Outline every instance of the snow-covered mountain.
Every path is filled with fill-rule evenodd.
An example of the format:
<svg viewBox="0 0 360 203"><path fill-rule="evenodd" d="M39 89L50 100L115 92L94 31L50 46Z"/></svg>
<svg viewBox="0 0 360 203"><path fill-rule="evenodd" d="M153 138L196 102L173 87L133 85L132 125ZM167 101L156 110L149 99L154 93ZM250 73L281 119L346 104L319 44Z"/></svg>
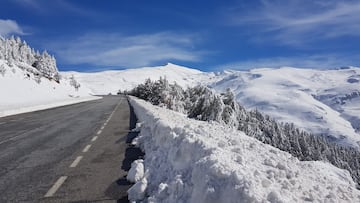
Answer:
<svg viewBox="0 0 360 203"><path fill-rule="evenodd" d="M1 109L17 108L19 106L32 106L41 100L46 103L61 99L67 99L82 96L87 96L92 92L96 94L115 94L120 90L129 90L149 78L155 80L162 77L183 87L192 86L199 84L203 84L222 92L229 88L235 93L237 101L248 109L257 109L271 116L281 122L293 122L299 127L313 133L330 135L337 140L347 144L355 145L360 144L360 68L351 67L335 70L300 69L287 67L276 69L255 69L247 71L225 71L221 73L207 73L169 63L164 66L142 68L116 71L116 70L92 73L62 72L62 80L58 71L55 58L45 51L41 54L30 47L18 38L12 37L8 39L0 38L0 54L1 92L5 92L6 98L1 100Z"/></svg>
<svg viewBox="0 0 360 203"><path fill-rule="evenodd" d="M293 122L299 127L316 134L326 134L350 144L356 143L360 144L360 134L358 133L360 122L360 93L359 95L360 85L359 81L360 75L360 68L350 67L345 69L329 70L300 69L295 68L286 67L277 69L255 69L247 71L227 71L219 75L219 80L209 85L219 91L223 91L229 88L235 92L237 100L248 109L257 109L271 116L277 120L283 122Z"/></svg>
<svg viewBox="0 0 360 203"><path fill-rule="evenodd" d="M222 92L229 88L235 93L237 101L248 109L257 109L281 122L291 122L303 129L315 134L326 134L346 144L360 145L360 68L352 67L330 70L302 69L286 67L275 69L255 69L247 71L226 71L219 73L209 73L168 63L164 66L152 67L124 70L116 70L92 73L66 72L59 74L55 58L45 51L41 54L33 49L19 38L12 37L8 39L0 38L0 86L1 97L0 110L29 106L80 97L88 96L92 93L97 94L115 94L120 90L129 90L149 78L155 80L162 77L183 87L192 86L199 84L203 84Z"/></svg>
<svg viewBox="0 0 360 203"><path fill-rule="evenodd" d="M245 71L237 71L231 70L218 73L209 73L172 64L168 64L164 66L114 71L108 71L92 73L66 72L61 74L69 76L73 75L83 84L98 94L115 93L119 90L130 90L138 84L142 83L148 78L155 80L165 76L171 82L175 82L183 87L203 84L223 93L228 87L235 93L237 101L248 109L257 109L281 122L291 122L311 133L329 135L340 142L356 146L360 145L360 68L352 67L331 70L303 69L287 67L275 69L264 68Z"/></svg>
<svg viewBox="0 0 360 203"><path fill-rule="evenodd" d="M37 110L94 99L98 98L91 96L91 91L77 82L75 78L66 76L61 76L58 71L55 58L45 51L41 54L28 46L25 42L13 37L6 39L0 37L0 117L19 113Z"/></svg>
<svg viewBox="0 0 360 203"><path fill-rule="evenodd" d="M130 98L139 119L138 128L140 135L132 143L142 148L146 155L144 160L138 160L133 163L127 178L137 183L128 191L130 200L143 200L173 202L235 202L239 200L255 202L358 202L360 195L355 185L359 183L358 151L331 143L325 139L312 136L299 131L292 125L281 125L256 111L246 112L242 105L248 109L256 109L269 115L281 122L291 122L303 129L315 134L326 134L342 144L360 147L360 68L351 67L334 70L322 70L300 69L287 67L276 69L255 69L247 71L226 71L219 73L208 73L172 64L156 67L148 67L136 69L90 73L69 72L59 73L56 64L55 58L46 52L39 54L18 38L7 39L0 38L0 117L7 115L95 99L91 94L115 94L120 90L129 90L149 79L156 80L162 77L167 79L156 83L148 82L144 89L150 89L151 94L142 95L153 95L159 84L165 86L159 94L167 96L171 95L180 105L166 99L161 103L154 99L153 103L165 104L179 112L157 107L138 99ZM191 87L198 84L207 85L183 91L180 87ZM273 143L281 143L285 148L279 147ZM179 85L170 85L167 81L175 82ZM248 133L260 135L262 139ZM215 90L226 94L217 94ZM313 160L304 162L299 160ZM236 103L234 97L241 105ZM188 115L182 114L187 111Z"/></svg>
<svg viewBox="0 0 360 203"><path fill-rule="evenodd" d="M130 90L147 79L156 80L162 77L166 77L167 80L171 82L175 82L182 87L191 86L202 83L206 81L214 75L211 73L205 73L195 69L185 68L187 67L180 66L173 64L169 63L165 66L151 67L147 67L134 69L120 70L114 70L99 72L90 73L76 72L71 71L69 72L63 72L60 74L64 75L69 76L73 75L80 83L85 85L91 89L95 94L106 94L110 93L115 94L120 90Z"/></svg>

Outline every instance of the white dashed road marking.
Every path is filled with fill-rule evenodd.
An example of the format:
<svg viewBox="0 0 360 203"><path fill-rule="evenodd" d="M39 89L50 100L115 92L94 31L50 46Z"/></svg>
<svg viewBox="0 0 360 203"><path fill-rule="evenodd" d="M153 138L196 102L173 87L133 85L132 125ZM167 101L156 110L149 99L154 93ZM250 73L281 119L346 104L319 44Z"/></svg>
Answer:
<svg viewBox="0 0 360 203"><path fill-rule="evenodd" d="M83 157L84 156L78 156L73 162L70 166L71 168L76 167Z"/></svg>
<svg viewBox="0 0 360 203"><path fill-rule="evenodd" d="M90 149L91 145L87 145L83 150L82 152L84 152L84 153L88 151Z"/></svg>
<svg viewBox="0 0 360 203"><path fill-rule="evenodd" d="M91 142L93 142L97 140L98 136L94 136L91 140Z"/></svg>
<svg viewBox="0 0 360 203"><path fill-rule="evenodd" d="M49 190L45 195L44 197L52 197L65 181L68 177L66 176L61 176ZM108 123L112 117L114 113L120 104L121 104L122 100L120 100L120 101L110 115L99 131L98 130L97 135L99 135L103 132L102 131ZM78 156L72 163L70 166L72 168L76 167L79 163L83 157L84 156ZM84 153L88 151L91 147L91 145L87 145L83 150ZM98 136L94 136L91 140L91 142L93 142L97 140ZM4 142L8 141L10 140L1 141L0 144ZM0 122L0 126L2 124L4 124L4 122ZM14 139L14 137L10 139Z"/></svg>
<svg viewBox="0 0 360 203"><path fill-rule="evenodd" d="M53 196L56 192L61 186L65 181L67 178L67 176L61 176L49 190L45 195L44 197L49 197Z"/></svg>
<svg viewBox="0 0 360 203"><path fill-rule="evenodd" d="M45 197L52 197L66 180L69 177L67 176L61 176L48 191L44 196ZM121 99L120 101L114 109L106 121L101 128L97 133L97 135L99 135L103 132L102 131L111 119L116 110L121 103L122 101ZM79 163L82 160L83 156L78 156L72 163L70 166L72 168L76 167ZM91 147L91 145L87 145L83 150L84 153L88 151ZM16 138L17 136L14 137L9 139L1 142L0 143L1 144L8 141ZM91 142L93 142L97 140L98 136L94 136L91 140ZM5 122L0 122L0 125L3 124L7 123ZM21 118L17 120L21 120L24 118Z"/></svg>

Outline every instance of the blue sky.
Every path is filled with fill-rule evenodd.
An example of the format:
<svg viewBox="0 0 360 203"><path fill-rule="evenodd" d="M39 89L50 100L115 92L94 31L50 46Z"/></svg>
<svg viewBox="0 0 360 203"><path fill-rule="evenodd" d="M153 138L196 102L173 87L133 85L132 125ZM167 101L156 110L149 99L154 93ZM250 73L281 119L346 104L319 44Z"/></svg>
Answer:
<svg viewBox="0 0 360 203"><path fill-rule="evenodd" d="M0 34L4 36L18 35L36 49L47 50L57 58L59 70L95 71L109 69L118 69L160 65L170 62L207 71L216 71L224 69L247 69L257 67L268 67L291 66L307 68L332 68L342 66L360 66L360 1L308 0L290 0L286 1L266 0L220 1L216 0L198 1L187 1L109 0L1 0L0 5Z"/></svg>

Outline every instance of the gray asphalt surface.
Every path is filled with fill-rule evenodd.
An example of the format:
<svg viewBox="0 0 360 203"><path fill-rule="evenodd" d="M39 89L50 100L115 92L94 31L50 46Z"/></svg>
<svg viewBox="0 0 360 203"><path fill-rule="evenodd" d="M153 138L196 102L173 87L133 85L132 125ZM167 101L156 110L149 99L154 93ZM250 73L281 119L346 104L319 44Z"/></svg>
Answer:
<svg viewBox="0 0 360 203"><path fill-rule="evenodd" d="M117 202L126 201L126 191L130 186L124 177L127 173L122 169L127 146L126 141L129 129L130 110L126 98L122 96L106 96L102 99L53 109L7 117L0 119L0 202ZM55 191L51 189L56 182L63 182ZM74 163L77 158L79 163ZM110 120L106 122L110 116Z"/></svg>

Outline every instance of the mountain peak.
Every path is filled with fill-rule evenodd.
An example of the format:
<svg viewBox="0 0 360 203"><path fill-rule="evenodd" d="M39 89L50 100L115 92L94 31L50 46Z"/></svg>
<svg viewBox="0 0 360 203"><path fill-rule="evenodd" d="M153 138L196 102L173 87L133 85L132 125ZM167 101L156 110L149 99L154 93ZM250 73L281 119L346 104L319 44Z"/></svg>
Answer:
<svg viewBox="0 0 360 203"><path fill-rule="evenodd" d="M168 62L170 63L168 63L164 66L163 67L163 68L170 69L171 69L177 72L187 72L193 74L198 74L203 73L203 72L197 69L187 67L175 64Z"/></svg>

